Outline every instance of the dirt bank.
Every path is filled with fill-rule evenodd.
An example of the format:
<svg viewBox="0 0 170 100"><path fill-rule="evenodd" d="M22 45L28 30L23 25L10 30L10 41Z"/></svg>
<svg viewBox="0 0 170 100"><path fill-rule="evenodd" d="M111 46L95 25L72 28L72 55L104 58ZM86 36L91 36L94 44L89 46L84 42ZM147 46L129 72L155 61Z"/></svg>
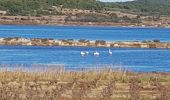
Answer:
<svg viewBox="0 0 170 100"><path fill-rule="evenodd" d="M93 25L98 26L122 26L137 27L137 26L140 27L169 27L169 24L167 24L167 21L147 21L143 20L142 23L138 23L124 22L95 22L82 22L77 20L76 22L76 20L72 21L67 21L68 16L63 15L61 16L39 16L41 17L33 16L9 16L5 15L7 16L0 16L0 24L7 24L24 25L88 25L95 26Z"/></svg>

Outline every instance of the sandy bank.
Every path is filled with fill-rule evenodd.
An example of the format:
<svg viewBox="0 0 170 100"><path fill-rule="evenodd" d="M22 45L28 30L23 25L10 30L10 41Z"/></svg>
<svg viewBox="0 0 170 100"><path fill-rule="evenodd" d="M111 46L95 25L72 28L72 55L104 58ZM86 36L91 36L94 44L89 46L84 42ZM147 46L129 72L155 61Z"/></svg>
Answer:
<svg viewBox="0 0 170 100"><path fill-rule="evenodd" d="M92 41L83 39L77 40L67 39L69 40L59 39L50 39L34 38L30 39L26 38L15 37L13 38L0 38L0 45L16 45L33 46L74 46L91 47L105 47L122 48L170 48L170 43L168 42L160 42L159 40L147 41L117 41L117 42L115 41L113 42L101 40Z"/></svg>

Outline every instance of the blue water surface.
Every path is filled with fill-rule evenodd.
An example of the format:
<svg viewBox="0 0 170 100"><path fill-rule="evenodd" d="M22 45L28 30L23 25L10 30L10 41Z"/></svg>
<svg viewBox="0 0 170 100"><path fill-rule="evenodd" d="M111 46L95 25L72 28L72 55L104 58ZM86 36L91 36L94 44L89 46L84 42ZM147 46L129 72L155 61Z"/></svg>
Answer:
<svg viewBox="0 0 170 100"><path fill-rule="evenodd" d="M116 67L121 67L129 70L138 71L170 71L170 49L138 49L132 48L134 49L124 48L110 48L113 53L113 55L109 55L108 52L108 48L99 48L79 47L39 47L27 46L29 47L23 46L0 46L0 64L13 64L17 65L22 64L28 65L33 64L47 65L46 64L60 65L64 65L64 67L72 69L77 69L84 68L88 69L89 68L95 68L96 66L101 67L107 66ZM91 54L85 56L81 56L80 53L82 51L87 51ZM95 56L92 54L96 51L100 51L100 56Z"/></svg>
<svg viewBox="0 0 170 100"><path fill-rule="evenodd" d="M73 47L45 47L37 46L39 47L27 46L0 46L0 64L7 64L14 65L23 64L28 66L33 64L50 65L64 65L67 69L96 68L94 67L103 68L107 66L124 68L129 70L138 71L157 71L170 72L170 49L148 49L126 48L110 48L114 54L109 56L108 52L109 48L105 48ZM77 39L75 40L82 39L96 40L119 41L133 41L152 40L157 39L163 41L170 42L170 28L140 28L118 27L99 27L95 26L91 27L87 26L37 26L5 25L0 25L0 37L14 37L37 38L44 38L67 39ZM80 54L81 51L87 51L91 54L82 57ZM100 56L97 57L92 54L96 51L100 52Z"/></svg>
<svg viewBox="0 0 170 100"><path fill-rule="evenodd" d="M121 27L110 27L84 26L31 26L9 25L0 25L0 37L16 37L35 38L46 38L65 39L74 39L76 40L81 39L98 40L117 41L133 41L152 40L157 39L163 41L170 41L170 28L139 28Z"/></svg>

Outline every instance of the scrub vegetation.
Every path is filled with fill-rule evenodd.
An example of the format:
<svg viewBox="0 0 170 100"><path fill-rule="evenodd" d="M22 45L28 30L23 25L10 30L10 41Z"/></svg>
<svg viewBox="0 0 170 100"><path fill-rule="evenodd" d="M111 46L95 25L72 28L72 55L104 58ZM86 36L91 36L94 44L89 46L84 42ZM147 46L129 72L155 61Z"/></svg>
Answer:
<svg viewBox="0 0 170 100"><path fill-rule="evenodd" d="M170 73L136 73L127 71L107 69L103 70L92 70L70 71L66 71L61 68L52 68L52 69L36 71L13 70L12 71L8 70L0 70L0 99L3 100L60 100L168 100L170 95Z"/></svg>
<svg viewBox="0 0 170 100"><path fill-rule="evenodd" d="M123 3L105 3L95 0L0 0L0 10L4 10L9 11L10 14L13 15L47 15L51 14L48 12L51 10L52 6L55 6L65 8L70 8L75 9L75 8L79 9L88 10L96 10L100 11L104 10L115 11L119 11L132 13L136 13L146 15L158 15L156 16L163 15L170 15L170 1L168 0L137 0L129 2ZM57 14L62 14L60 13L54 13Z"/></svg>

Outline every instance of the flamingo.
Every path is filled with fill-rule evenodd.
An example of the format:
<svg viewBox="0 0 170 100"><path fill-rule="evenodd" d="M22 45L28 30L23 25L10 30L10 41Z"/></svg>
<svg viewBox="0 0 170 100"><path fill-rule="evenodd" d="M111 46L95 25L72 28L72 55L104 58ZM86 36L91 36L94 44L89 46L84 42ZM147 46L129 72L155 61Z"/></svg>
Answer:
<svg viewBox="0 0 170 100"><path fill-rule="evenodd" d="M84 52L82 50L80 54L83 56L87 53Z"/></svg>
<svg viewBox="0 0 170 100"><path fill-rule="evenodd" d="M95 56L99 56L100 54L100 53L96 51L94 54Z"/></svg>
<svg viewBox="0 0 170 100"><path fill-rule="evenodd" d="M89 53L87 50L86 52L87 56Z"/></svg>
<svg viewBox="0 0 170 100"><path fill-rule="evenodd" d="M112 55L113 53L109 48L109 54Z"/></svg>

